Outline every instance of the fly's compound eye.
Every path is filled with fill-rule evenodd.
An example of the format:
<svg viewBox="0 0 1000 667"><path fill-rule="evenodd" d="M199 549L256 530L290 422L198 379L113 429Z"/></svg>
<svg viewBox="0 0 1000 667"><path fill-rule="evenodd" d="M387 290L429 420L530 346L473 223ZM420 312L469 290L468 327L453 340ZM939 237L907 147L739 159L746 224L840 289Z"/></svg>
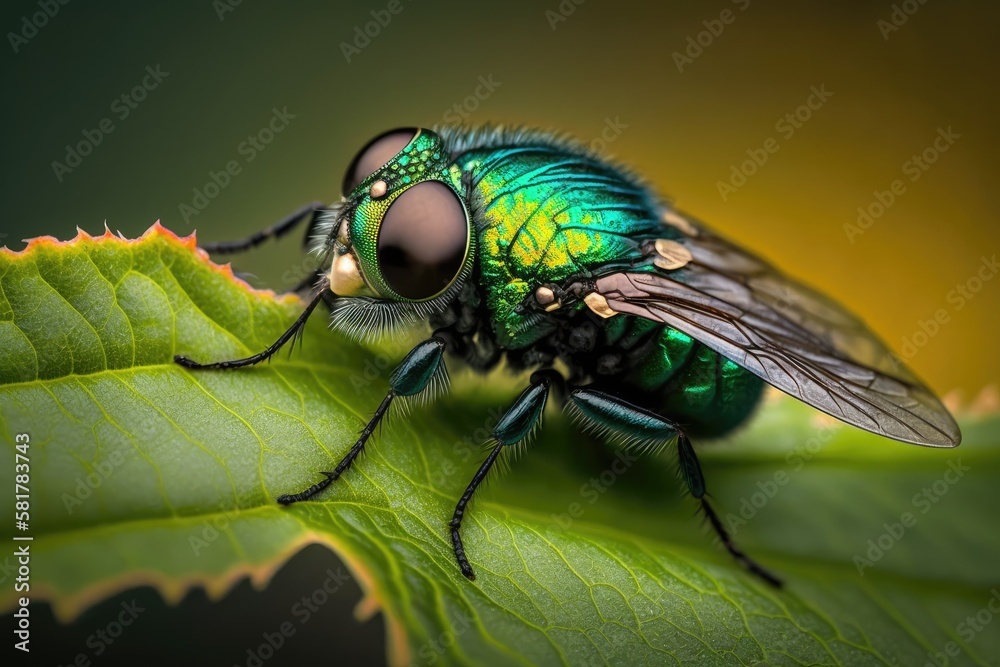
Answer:
<svg viewBox="0 0 1000 667"><path fill-rule="evenodd" d="M362 148L355 157L346 171L343 184L343 195L347 195L355 189L362 181L384 165L408 145L417 133L416 128L404 128L389 131L378 136Z"/></svg>
<svg viewBox="0 0 1000 667"><path fill-rule="evenodd" d="M462 269L468 246L470 231L465 209L455 192L443 183L436 181L425 181L412 186L395 199L382 218L377 241L378 266L384 282L400 296L412 300L425 300L440 294L452 284Z"/></svg>

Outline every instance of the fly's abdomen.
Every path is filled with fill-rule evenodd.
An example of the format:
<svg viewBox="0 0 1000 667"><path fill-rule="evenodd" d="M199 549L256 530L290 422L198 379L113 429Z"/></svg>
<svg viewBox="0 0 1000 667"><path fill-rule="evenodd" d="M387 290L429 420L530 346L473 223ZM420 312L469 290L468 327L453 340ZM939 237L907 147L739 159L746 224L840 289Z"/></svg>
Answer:
<svg viewBox="0 0 1000 667"><path fill-rule="evenodd" d="M764 382L757 376L673 328L661 325L658 330L650 332L647 343L631 355L631 368L622 379L635 397L645 397L644 403L649 407L673 418L685 427L689 434L709 437L720 436L738 426L750 416L762 395Z"/></svg>

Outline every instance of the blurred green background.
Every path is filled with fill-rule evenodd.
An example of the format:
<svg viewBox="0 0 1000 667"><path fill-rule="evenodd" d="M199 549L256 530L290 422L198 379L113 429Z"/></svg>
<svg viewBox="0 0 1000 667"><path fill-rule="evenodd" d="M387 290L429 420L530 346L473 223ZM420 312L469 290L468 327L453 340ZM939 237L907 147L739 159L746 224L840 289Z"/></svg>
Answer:
<svg viewBox="0 0 1000 667"><path fill-rule="evenodd" d="M69 239L77 226L96 235L105 225L134 237L158 219L177 232L211 240L242 236L313 200L336 200L344 167L366 139L393 125L431 125L464 116L470 122L523 123L567 131L631 165L685 210L855 309L941 394L957 389L968 399L1000 376L1000 358L995 349L1000 282L990 261L1000 249L996 196L1000 136L995 119L1000 7L990 1L909 2L775 2L649 3L596 0L486 3L410 0L363 2L69 2L35 31L24 24L41 11L38 2L18 0L0 8L7 44L3 57L5 155L0 243L19 250L23 238L46 234ZM315 547L282 572L281 586L257 594L244 585L217 614L195 594L180 608L157 607L157 632L195 642L182 647L230 664L246 661L224 647L241 632L255 638L288 615L284 596L303 591L336 559ZM327 625L297 639L299 658L323 647L382 661L379 620L359 629L349 617L354 592L339 594ZM285 290L301 276L302 258L297 238L235 261L259 285ZM99 608L68 629L49 628L53 661L71 661ZM772 152L736 190L721 195L719 184L764 147L770 137ZM260 150L244 142L270 123L276 108L295 117ZM74 167L65 148L94 136L103 121L115 127ZM209 200L196 202L196 194L233 160L241 170ZM128 635L102 661L123 660L157 639ZM807 102L814 87L833 94L794 121L781 120ZM357 34L378 17L386 24L365 44ZM875 214L866 230L858 226L858 206ZM181 208L208 203L194 216ZM166 73L157 84L146 68Z"/></svg>

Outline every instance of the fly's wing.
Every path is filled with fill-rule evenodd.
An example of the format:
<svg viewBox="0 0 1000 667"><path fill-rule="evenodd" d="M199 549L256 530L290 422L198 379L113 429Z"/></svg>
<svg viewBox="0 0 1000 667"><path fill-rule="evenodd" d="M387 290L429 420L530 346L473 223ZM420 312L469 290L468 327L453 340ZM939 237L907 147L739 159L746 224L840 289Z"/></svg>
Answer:
<svg viewBox="0 0 1000 667"><path fill-rule="evenodd" d="M664 218L684 233L678 241L690 252L690 259L683 267L670 271L613 273L596 279L596 287L612 310L662 322L683 332L764 379L768 383L826 413L868 431L910 443L938 447L957 447L961 438L958 427L944 406L859 319L822 295L780 274L771 265L670 211Z"/></svg>

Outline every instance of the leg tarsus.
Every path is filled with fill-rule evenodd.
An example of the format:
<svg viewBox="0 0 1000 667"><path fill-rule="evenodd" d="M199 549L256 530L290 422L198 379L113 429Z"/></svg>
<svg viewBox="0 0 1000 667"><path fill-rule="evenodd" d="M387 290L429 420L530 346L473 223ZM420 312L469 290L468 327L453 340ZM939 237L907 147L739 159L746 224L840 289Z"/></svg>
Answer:
<svg viewBox="0 0 1000 667"><path fill-rule="evenodd" d="M443 362L444 340L434 337L415 345L390 376L390 389L372 417L365 426L355 443L332 472L321 472L327 478L298 493L282 495L276 500L281 504L286 505L312 498L327 488L351 467L356 458L361 454L367 442L389 409L390 405L397 396L413 396L425 390L437 374L444 372ZM318 299L322 299L325 292Z"/></svg>
<svg viewBox="0 0 1000 667"><path fill-rule="evenodd" d="M750 572L764 580L768 584L776 588L781 588L783 584L782 580L748 556L735 544L722 522L706 498L702 497L699 501L702 510L708 519L710 524L719 537L727 551Z"/></svg>
<svg viewBox="0 0 1000 667"><path fill-rule="evenodd" d="M745 554L735 543L706 497L706 485L699 461L689 440L684 434L680 433L678 437L678 456L681 473L692 495L699 501L701 510L705 513L711 526L728 552L750 572L776 588L780 588L783 584L781 580L762 566Z"/></svg>
<svg viewBox="0 0 1000 667"><path fill-rule="evenodd" d="M454 553L462 574L467 578L474 581L476 577L466 554L460 532L461 524L468 504L477 488L485 478L505 445L499 442L492 450L475 475L457 504L452 518L449 523Z"/></svg>
<svg viewBox="0 0 1000 667"><path fill-rule="evenodd" d="M541 418L555 371L540 371L533 374L530 379L531 385L524 390L498 421L491 434L494 445L488 456L476 473L458 502L449 525L451 532L454 554L463 575L470 580L475 580L475 574L466 554L460 532L461 524L467 510L467 506L479 486L483 481L505 447L516 445L529 435Z"/></svg>
<svg viewBox="0 0 1000 667"><path fill-rule="evenodd" d="M334 471L321 473L326 478L298 493L281 495L276 501L282 505L286 505L310 499L323 491L347 471L363 450L366 443L377 426L388 410L395 396L394 392L390 390L369 421L352 447L337 465Z"/></svg>
<svg viewBox="0 0 1000 667"><path fill-rule="evenodd" d="M291 339L300 334L312 312L320 302L324 300L327 289L326 285L320 285L320 294L317 294L289 329L280 336L275 343L262 352L247 358L204 364L194 361L183 355L175 355L174 359L175 363L192 370L221 369L225 370L239 368L256 364L267 360Z"/></svg>
<svg viewBox="0 0 1000 667"><path fill-rule="evenodd" d="M283 505L288 505L308 499L316 495L326 489L336 478L335 474L328 472L321 472L327 478L298 493L292 494L285 494L278 497L277 502Z"/></svg>
<svg viewBox="0 0 1000 667"><path fill-rule="evenodd" d="M700 464L689 440L680 425L662 416L631 404L620 398L604 392L584 388L573 390L570 394L571 404L577 413L602 428L612 429L625 435L632 442L643 447L648 447L650 443L668 443L676 438L681 476L692 496L699 501L701 509L728 552L748 570L773 586L781 587L781 580L750 558L736 545L706 498L706 484Z"/></svg>

